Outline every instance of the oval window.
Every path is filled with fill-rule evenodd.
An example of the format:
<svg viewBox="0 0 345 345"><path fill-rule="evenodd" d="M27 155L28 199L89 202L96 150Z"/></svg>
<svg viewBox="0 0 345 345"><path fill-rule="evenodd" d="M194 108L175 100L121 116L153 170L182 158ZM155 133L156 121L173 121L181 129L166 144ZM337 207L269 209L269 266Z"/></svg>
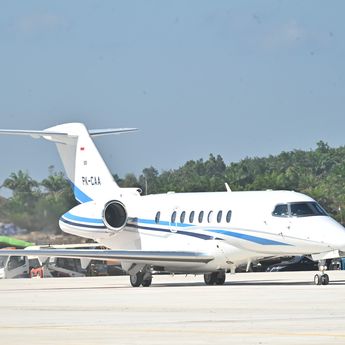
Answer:
<svg viewBox="0 0 345 345"><path fill-rule="evenodd" d="M192 223L193 223L195 214L194 210L193 212L192 210L189 216L189 222Z"/></svg>
<svg viewBox="0 0 345 345"><path fill-rule="evenodd" d="M176 221L176 212L175 210L172 214L171 219L171 223L175 223Z"/></svg>
<svg viewBox="0 0 345 345"><path fill-rule="evenodd" d="M198 218L199 223L202 223L204 215L204 211L200 211Z"/></svg>
<svg viewBox="0 0 345 345"><path fill-rule="evenodd" d="M186 212L184 211L183 211L180 216L180 222L183 223L184 223L185 219Z"/></svg>
<svg viewBox="0 0 345 345"><path fill-rule="evenodd" d="M230 209L227 213L226 218L226 222L229 223L231 219L232 213L232 212Z"/></svg>
<svg viewBox="0 0 345 345"><path fill-rule="evenodd" d="M208 214L207 221L208 219L208 223L211 223L213 219L213 211L211 210Z"/></svg>
<svg viewBox="0 0 345 345"><path fill-rule="evenodd" d="M217 215L217 222L220 223L222 219L222 211L220 210Z"/></svg>
<svg viewBox="0 0 345 345"><path fill-rule="evenodd" d="M156 214L155 219L155 223L158 224L160 220L160 212L159 210Z"/></svg>

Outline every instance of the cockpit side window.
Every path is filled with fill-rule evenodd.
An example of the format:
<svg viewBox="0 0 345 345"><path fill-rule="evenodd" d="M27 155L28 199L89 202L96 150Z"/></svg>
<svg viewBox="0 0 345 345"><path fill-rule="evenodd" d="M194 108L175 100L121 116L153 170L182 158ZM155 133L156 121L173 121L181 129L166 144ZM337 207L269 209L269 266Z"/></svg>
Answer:
<svg viewBox="0 0 345 345"><path fill-rule="evenodd" d="M273 216L282 217L288 217L289 215L288 205L286 204L277 204L272 213Z"/></svg>

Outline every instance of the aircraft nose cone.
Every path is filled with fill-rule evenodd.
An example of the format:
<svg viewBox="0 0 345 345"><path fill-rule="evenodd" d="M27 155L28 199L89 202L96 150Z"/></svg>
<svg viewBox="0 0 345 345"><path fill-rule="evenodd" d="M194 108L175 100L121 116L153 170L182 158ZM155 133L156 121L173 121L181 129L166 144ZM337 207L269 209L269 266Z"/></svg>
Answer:
<svg viewBox="0 0 345 345"><path fill-rule="evenodd" d="M340 224L334 221L332 236L332 241L335 248L341 251L345 252L345 228Z"/></svg>
<svg viewBox="0 0 345 345"><path fill-rule="evenodd" d="M345 253L345 230L343 227L343 235L341 241L339 241L340 243L340 250Z"/></svg>

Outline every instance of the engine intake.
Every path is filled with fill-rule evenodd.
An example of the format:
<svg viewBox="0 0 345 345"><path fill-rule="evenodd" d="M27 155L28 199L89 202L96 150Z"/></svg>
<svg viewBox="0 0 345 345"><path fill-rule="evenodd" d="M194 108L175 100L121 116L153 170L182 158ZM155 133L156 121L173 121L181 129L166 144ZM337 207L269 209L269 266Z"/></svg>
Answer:
<svg viewBox="0 0 345 345"><path fill-rule="evenodd" d="M127 221L127 212L124 205L119 201L115 200L108 202L105 206L103 212L103 220L107 228L114 231L119 231L126 225Z"/></svg>

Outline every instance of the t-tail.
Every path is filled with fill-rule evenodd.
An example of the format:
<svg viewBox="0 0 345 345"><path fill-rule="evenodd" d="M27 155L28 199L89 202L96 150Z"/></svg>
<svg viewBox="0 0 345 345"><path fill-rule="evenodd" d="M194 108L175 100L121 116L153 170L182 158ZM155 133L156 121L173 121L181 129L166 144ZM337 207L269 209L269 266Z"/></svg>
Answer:
<svg viewBox="0 0 345 345"><path fill-rule="evenodd" d="M113 196L119 194L121 189L115 181L93 141L91 137L113 134L127 133L137 130L134 128L124 128L93 130L89 130L81 123L67 123L48 128L42 131L28 130L0 130L0 134L28 135L34 138L43 138L47 140L55 142L68 178L72 186L76 200L82 203L88 202L94 200L105 199L109 196Z"/></svg>

